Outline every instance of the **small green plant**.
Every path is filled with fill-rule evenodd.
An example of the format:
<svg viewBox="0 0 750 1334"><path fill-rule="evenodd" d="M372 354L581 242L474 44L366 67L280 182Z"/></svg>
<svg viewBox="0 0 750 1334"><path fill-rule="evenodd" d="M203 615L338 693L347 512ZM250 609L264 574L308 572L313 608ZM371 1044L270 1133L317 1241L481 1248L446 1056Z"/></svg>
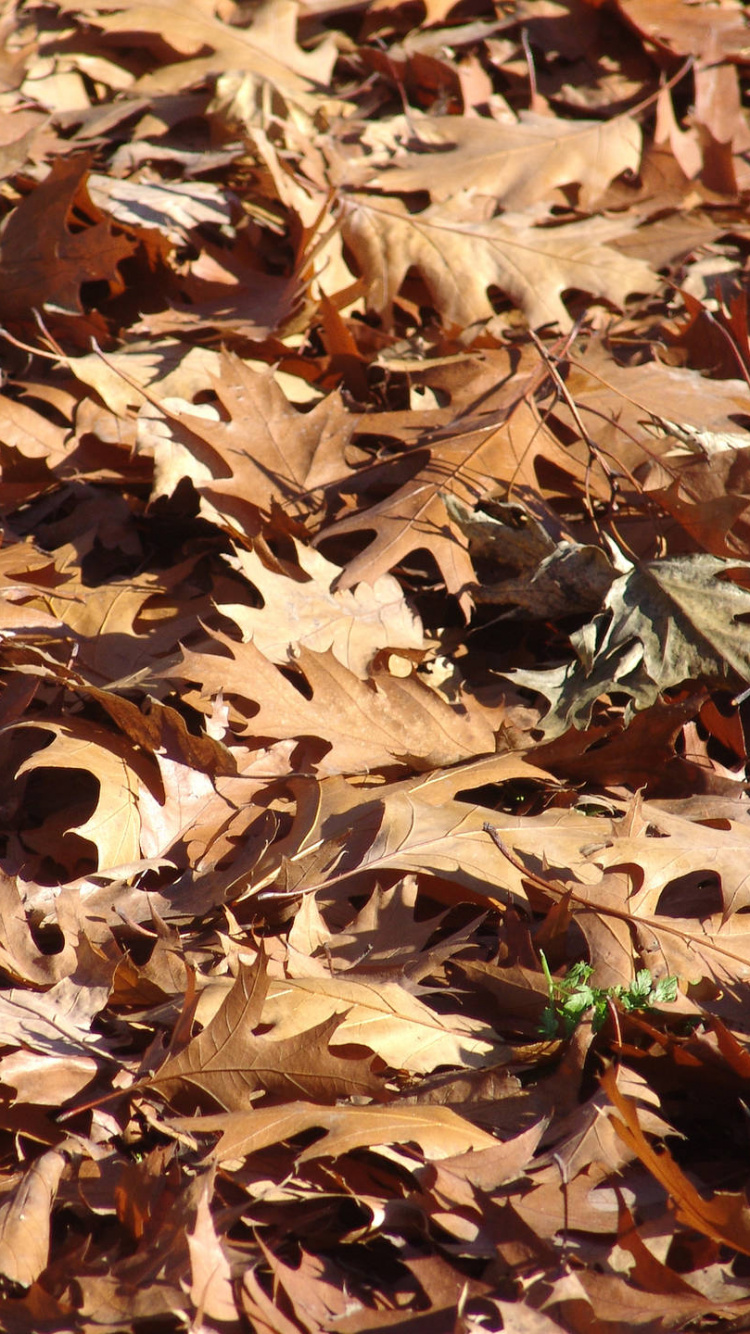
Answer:
<svg viewBox="0 0 750 1334"><path fill-rule="evenodd" d="M588 984L594 967L582 961L573 965L563 979L552 978L544 953L539 951L548 989L549 998L542 1017L540 1031L547 1039L559 1036L561 1028L565 1036L569 1036L585 1013L593 1009L592 1019L594 1031L598 1030L604 1022L609 1001L616 1000L625 1010L646 1010L656 1004L675 1001L678 990L677 976L670 976L655 982L648 969L639 970L632 983L608 988L595 987Z"/></svg>

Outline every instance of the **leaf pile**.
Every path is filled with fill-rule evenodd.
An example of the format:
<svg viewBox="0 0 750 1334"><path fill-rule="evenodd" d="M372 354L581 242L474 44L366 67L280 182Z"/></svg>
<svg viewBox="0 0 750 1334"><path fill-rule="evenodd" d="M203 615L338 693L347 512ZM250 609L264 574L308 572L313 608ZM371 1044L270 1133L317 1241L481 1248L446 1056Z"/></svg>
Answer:
<svg viewBox="0 0 750 1334"><path fill-rule="evenodd" d="M748 330L748 18L740 5L676 0L511 0L219 3L50 2L8 5L3 16L0 242L0 683L0 1144L0 1326L13 1334L252 1330L260 1334L527 1331L537 1334L746 1328L750 1316L750 1206L746 1192L750 1011L750 815L747 792L750 655L750 341Z"/></svg>

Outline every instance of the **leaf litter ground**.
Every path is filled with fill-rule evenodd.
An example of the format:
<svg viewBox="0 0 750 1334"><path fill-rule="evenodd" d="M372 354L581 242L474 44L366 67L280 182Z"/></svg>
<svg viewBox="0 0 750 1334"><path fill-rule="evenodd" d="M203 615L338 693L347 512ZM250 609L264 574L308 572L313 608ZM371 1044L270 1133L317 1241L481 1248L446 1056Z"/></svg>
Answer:
<svg viewBox="0 0 750 1334"><path fill-rule="evenodd" d="M394 1328L446 1333L744 1329L750 1319L750 1207L747 1190L750 975L747 764L750 593L747 81L748 19L732 2L520 0L497 9L476 1L173 4L6 5L2 57L0 712L2 847L0 866L0 1328L10 1331L243 1331L314 1334Z"/></svg>

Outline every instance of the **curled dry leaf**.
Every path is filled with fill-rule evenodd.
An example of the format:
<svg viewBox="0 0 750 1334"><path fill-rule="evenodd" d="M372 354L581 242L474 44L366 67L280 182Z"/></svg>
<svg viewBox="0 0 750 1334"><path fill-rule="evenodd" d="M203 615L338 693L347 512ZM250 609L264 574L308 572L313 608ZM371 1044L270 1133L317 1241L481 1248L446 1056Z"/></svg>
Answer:
<svg viewBox="0 0 750 1334"><path fill-rule="evenodd" d="M148 768L129 745L98 726L77 720L57 724L45 723L42 730L52 733L53 739L47 747L32 754L18 769L16 777L42 769L81 770L92 775L100 787L94 811L86 820L66 826L96 846L102 866L126 865L139 859L140 853L140 821L138 809L138 775L148 773Z"/></svg>
<svg viewBox="0 0 750 1334"><path fill-rule="evenodd" d="M66 1155L56 1150L44 1154L27 1169L10 1199L0 1205L0 1274L12 1283L28 1288L47 1265L49 1249L51 1212L60 1179L66 1166Z"/></svg>
<svg viewBox="0 0 750 1334"><path fill-rule="evenodd" d="M688 680L702 678L734 684L750 681L750 631L744 618L750 614L750 593L730 576L750 568L749 562L724 560L704 553L643 563L614 581L607 592L602 613L571 638L580 659L575 665L542 673L515 671L514 680L548 695L551 707L542 724L548 737L559 736L569 725L586 726L593 704L599 696L614 691L626 693L636 709L652 706L660 692Z"/></svg>
<svg viewBox="0 0 750 1334"><path fill-rule="evenodd" d="M213 1193L214 1173L210 1171L203 1175L203 1190L199 1198L192 1230L186 1234L191 1264L191 1277L190 1298L199 1317L223 1322L234 1321L238 1315L233 1293L231 1267L223 1245L216 1232L210 1209L211 1198Z"/></svg>

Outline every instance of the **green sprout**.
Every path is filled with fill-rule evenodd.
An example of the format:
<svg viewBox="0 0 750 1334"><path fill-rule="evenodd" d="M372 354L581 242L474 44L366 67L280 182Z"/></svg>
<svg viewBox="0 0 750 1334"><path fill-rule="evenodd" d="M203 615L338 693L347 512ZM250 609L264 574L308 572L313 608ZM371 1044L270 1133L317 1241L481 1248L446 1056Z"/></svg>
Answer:
<svg viewBox="0 0 750 1334"><path fill-rule="evenodd" d="M672 975L655 982L648 969L639 970L629 986L622 985L606 988L591 986L589 980L594 970L592 965L581 961L573 965L563 979L553 979L544 953L539 951L548 989L548 1001L543 1013L539 1031L545 1038L559 1037L561 1026L565 1036L570 1036L585 1013L593 1009L592 1023L594 1031L598 1031L605 1019L608 1003L614 999L627 1011L646 1010L657 1004L675 1001L678 993L678 978Z"/></svg>

